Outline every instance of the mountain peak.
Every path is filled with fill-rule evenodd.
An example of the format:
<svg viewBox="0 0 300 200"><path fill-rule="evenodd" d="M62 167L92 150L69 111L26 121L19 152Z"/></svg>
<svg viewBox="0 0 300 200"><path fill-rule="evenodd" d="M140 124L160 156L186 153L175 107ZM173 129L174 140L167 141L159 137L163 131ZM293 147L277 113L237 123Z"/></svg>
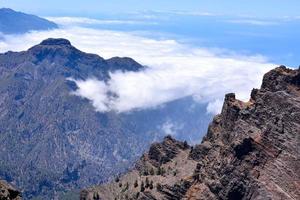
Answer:
<svg viewBox="0 0 300 200"><path fill-rule="evenodd" d="M64 45L71 46L71 42L69 40L61 38L49 38L45 40L44 40L39 44L41 45L45 45L49 46L58 45Z"/></svg>
<svg viewBox="0 0 300 200"><path fill-rule="evenodd" d="M4 8L0 8L0 12L13 12L15 11L10 8L8 8L2 7Z"/></svg>

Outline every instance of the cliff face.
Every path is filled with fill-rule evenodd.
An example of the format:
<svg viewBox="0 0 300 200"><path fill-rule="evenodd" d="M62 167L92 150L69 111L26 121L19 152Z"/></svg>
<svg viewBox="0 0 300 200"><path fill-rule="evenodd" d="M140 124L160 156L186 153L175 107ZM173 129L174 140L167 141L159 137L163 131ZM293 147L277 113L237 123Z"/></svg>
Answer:
<svg viewBox="0 0 300 200"><path fill-rule="evenodd" d="M226 95L221 114L216 116L208 129L207 134L200 145L190 147L168 138L161 144L154 144L148 153L144 155L133 170L109 184L87 189L81 192L81 199L175 199L262 199L300 199L300 162L299 158L300 146L300 70L291 70L282 66L267 73L264 77L261 89L253 89L249 102L242 102L236 99L234 94Z"/></svg>

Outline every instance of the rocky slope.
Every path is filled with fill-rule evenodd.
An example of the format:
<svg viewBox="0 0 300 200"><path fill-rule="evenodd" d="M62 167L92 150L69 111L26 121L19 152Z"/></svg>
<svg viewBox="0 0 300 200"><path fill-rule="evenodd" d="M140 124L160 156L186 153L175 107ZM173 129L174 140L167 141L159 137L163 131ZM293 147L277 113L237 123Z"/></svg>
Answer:
<svg viewBox="0 0 300 200"><path fill-rule="evenodd" d="M20 192L10 185L5 181L0 180L0 200L20 200L22 199L21 196Z"/></svg>
<svg viewBox="0 0 300 200"><path fill-rule="evenodd" d="M23 33L34 30L46 30L50 29L59 28L58 27L55 23L39 17L33 15L27 14L21 12L17 12L11 9L7 8L1 8L0 11L0 33L9 34L16 34Z"/></svg>
<svg viewBox="0 0 300 200"><path fill-rule="evenodd" d="M145 154L131 171L112 182L105 185L89 188L82 191L80 196L81 200L102 199L166 199L170 200L183 199L207 200L222 199L238 200L243 199L254 199L258 200L267 199L287 199L293 200L300 199L300 162L299 158L300 146L300 68L295 71L282 66L271 71L265 75L260 89L253 89L249 102L243 102L236 99L234 94L226 95L221 114L216 116L208 129L207 134L201 144L192 147L168 137L160 144L152 145L149 152Z"/></svg>
<svg viewBox="0 0 300 200"><path fill-rule="evenodd" d="M191 102L188 98L169 103L162 108L120 114L113 112L102 113L96 112L90 101L71 94L77 89L76 84L67 78L85 80L91 76L104 81L110 79L109 73L117 70L126 71L142 71L144 67L130 58L118 58L104 59L97 55L84 53L72 46L68 40L62 39L48 39L26 51L20 52L8 52L0 55L0 178L16 184L22 190L24 199L40 196L44 199L58 198L60 192L102 183L111 177L126 170L149 146L154 141L164 137L160 127L168 120L183 122L188 122L187 126L183 123L184 127L195 127L193 133L200 132L208 122L210 116L206 115L206 106L195 106L192 112L190 108ZM193 134L182 135L187 138ZM203 118L195 118L202 114Z"/></svg>

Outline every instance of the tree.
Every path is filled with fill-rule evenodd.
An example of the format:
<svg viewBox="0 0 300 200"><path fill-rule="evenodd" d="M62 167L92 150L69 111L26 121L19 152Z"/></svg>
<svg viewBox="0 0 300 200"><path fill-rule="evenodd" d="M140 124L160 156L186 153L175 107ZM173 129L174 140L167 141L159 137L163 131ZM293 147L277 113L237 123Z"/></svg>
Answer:
<svg viewBox="0 0 300 200"><path fill-rule="evenodd" d="M135 188L138 187L138 182L139 181L135 180L134 185Z"/></svg>
<svg viewBox="0 0 300 200"><path fill-rule="evenodd" d="M120 187L122 187L122 183L120 181L119 186Z"/></svg>
<svg viewBox="0 0 300 200"><path fill-rule="evenodd" d="M161 175L161 167L159 166L157 170L157 175Z"/></svg>
<svg viewBox="0 0 300 200"><path fill-rule="evenodd" d="M177 175L177 171L176 170L173 172L173 176L176 176Z"/></svg>
<svg viewBox="0 0 300 200"><path fill-rule="evenodd" d="M116 177L115 180L115 182L119 182L120 181L119 177Z"/></svg>
<svg viewBox="0 0 300 200"><path fill-rule="evenodd" d="M188 141L184 141L184 149L187 149L189 146L187 142Z"/></svg>
<svg viewBox="0 0 300 200"><path fill-rule="evenodd" d="M144 182L142 180L140 191L143 192L145 191Z"/></svg>
<svg viewBox="0 0 300 200"><path fill-rule="evenodd" d="M136 198L137 200L140 194L140 192L137 192L135 196L136 196Z"/></svg>
<svg viewBox="0 0 300 200"><path fill-rule="evenodd" d="M146 177L145 186L145 188L148 188L150 184L149 181L148 177Z"/></svg>
<svg viewBox="0 0 300 200"><path fill-rule="evenodd" d="M149 174L148 170L145 170L143 174L144 176L148 176Z"/></svg>
<svg viewBox="0 0 300 200"><path fill-rule="evenodd" d="M149 189L152 190L153 188L153 181L151 180L149 185Z"/></svg>
<svg viewBox="0 0 300 200"><path fill-rule="evenodd" d="M166 171L162 166L161 171L161 176L164 176L166 172Z"/></svg>
<svg viewBox="0 0 300 200"><path fill-rule="evenodd" d="M162 187L160 183L157 183L156 186L157 191L162 191Z"/></svg>
<svg viewBox="0 0 300 200"><path fill-rule="evenodd" d="M152 177L155 173L153 168L151 168L150 171L150 175L152 175Z"/></svg>

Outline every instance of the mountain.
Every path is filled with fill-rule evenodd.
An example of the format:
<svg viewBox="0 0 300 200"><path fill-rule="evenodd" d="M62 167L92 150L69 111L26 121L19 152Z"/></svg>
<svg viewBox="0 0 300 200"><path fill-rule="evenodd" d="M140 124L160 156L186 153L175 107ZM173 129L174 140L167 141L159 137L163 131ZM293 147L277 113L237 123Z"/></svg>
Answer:
<svg viewBox="0 0 300 200"><path fill-rule="evenodd" d="M56 198L66 191L103 183L118 174L127 171L134 163L153 142L161 140L165 135L163 125L170 121L181 124L176 138L183 139L201 140L200 132L204 132L211 118L206 112L206 106L193 103L192 98L180 99L157 108L126 113L107 112L103 113L97 112L88 100L72 94L77 89L77 85L70 78L82 80L92 77L105 81L110 79L109 73L118 70L135 72L146 68L130 58L121 58L117 57L106 60L97 55L84 53L72 46L69 40L62 39L48 39L25 51L0 54L0 144L0 178L12 183L21 189L24 199L30 199L37 197L48 199Z"/></svg>
<svg viewBox="0 0 300 200"><path fill-rule="evenodd" d="M283 199L300 199L300 173L299 169L300 163L299 157L300 133L300 69L294 70L281 66L265 74L261 88L252 90L251 99L247 102L243 102L236 99L234 93L226 95L221 114L215 116L201 144L194 146L190 146L185 143L177 141L170 137L166 137L162 143L156 143L151 146L149 151L143 155L132 170L116 179L112 182L101 186L97 186L86 189L81 192L81 200L102 199L108 200L113 199L165 199L170 200L189 199L206 200L225 199L234 200L251 199L255 200L266 199L278 200Z"/></svg>
<svg viewBox="0 0 300 200"><path fill-rule="evenodd" d="M1 8L0 11L0 33L9 34L16 34L23 33L34 30L46 30L50 29L59 28L58 27L55 23L39 17L32 15L26 14L21 12L17 12L11 9L7 8Z"/></svg>

